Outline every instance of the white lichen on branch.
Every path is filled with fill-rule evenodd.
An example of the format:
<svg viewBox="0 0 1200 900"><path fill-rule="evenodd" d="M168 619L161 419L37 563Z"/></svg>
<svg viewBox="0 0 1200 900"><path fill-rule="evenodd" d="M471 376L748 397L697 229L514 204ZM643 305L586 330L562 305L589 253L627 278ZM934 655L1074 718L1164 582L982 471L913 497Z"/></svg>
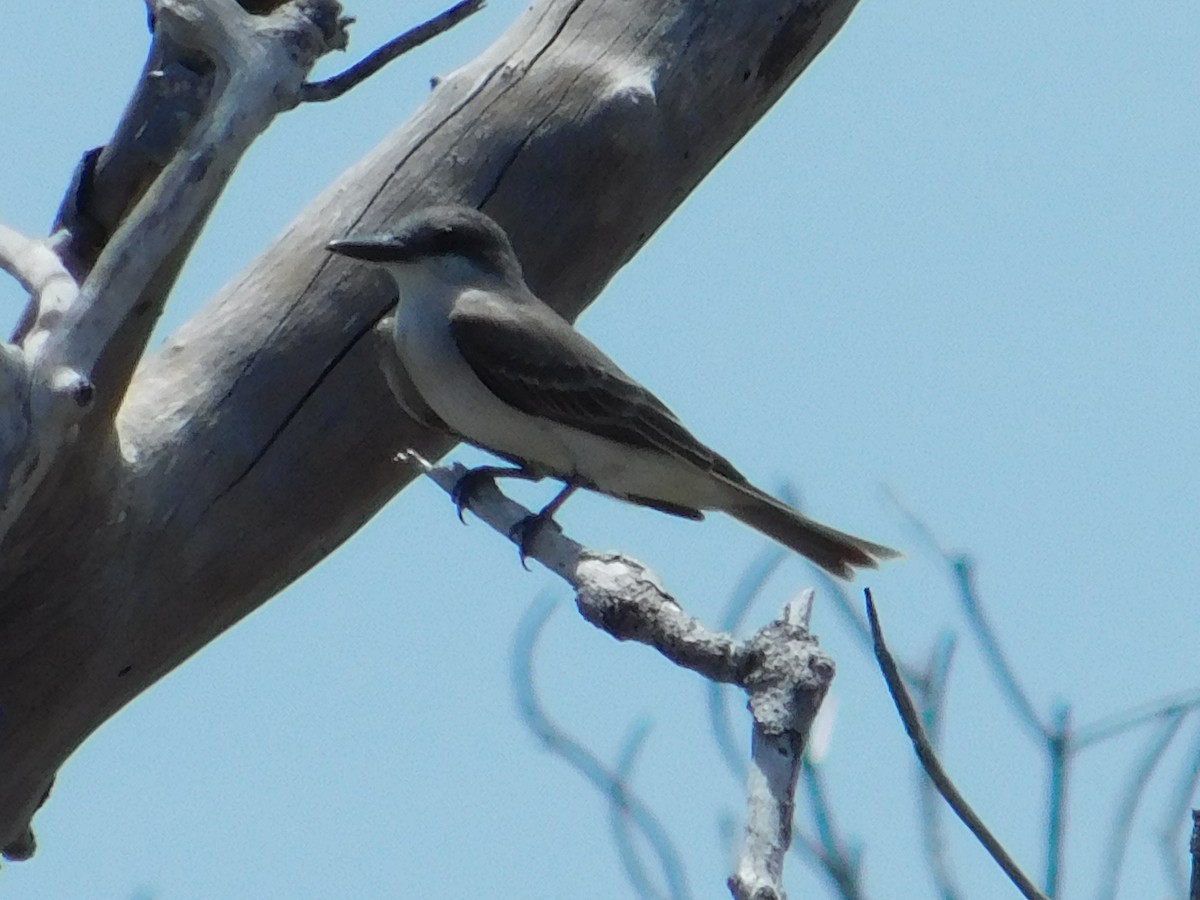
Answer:
<svg viewBox="0 0 1200 900"><path fill-rule="evenodd" d="M752 718L751 765L747 785L747 819L742 851L728 888L736 899L783 900L783 861L791 840L795 789L809 732L834 675L834 664L807 629L815 593L810 588L786 606L782 616L745 640L707 628L666 592L657 576L644 565L620 554L591 552L569 538L556 525L540 529L527 554L573 585L577 608L584 619L619 640L633 640L654 648L674 663L717 681L745 689ZM483 485L467 498L466 508L502 535L511 536L516 525L532 513L490 485ZM398 459L421 469L450 494L468 470L461 465L433 466L409 450Z"/></svg>

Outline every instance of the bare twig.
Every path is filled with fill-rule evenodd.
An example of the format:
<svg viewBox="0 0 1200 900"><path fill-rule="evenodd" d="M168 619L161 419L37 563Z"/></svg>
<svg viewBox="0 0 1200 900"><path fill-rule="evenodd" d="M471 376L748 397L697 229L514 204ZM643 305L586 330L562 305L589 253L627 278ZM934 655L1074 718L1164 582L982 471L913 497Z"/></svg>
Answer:
<svg viewBox="0 0 1200 900"><path fill-rule="evenodd" d="M1049 776L1046 821L1047 832L1045 882L1046 892L1050 897L1058 896L1065 844L1067 796L1071 770L1070 765L1075 749L1070 707L1065 704L1059 704L1054 711L1050 731L1045 742L1049 765Z"/></svg>
<svg viewBox="0 0 1200 900"><path fill-rule="evenodd" d="M305 83L301 88L299 96L300 102L324 102L338 98L373 75L393 60L448 30L485 6L485 0L463 0L454 6L386 43L357 63L338 74L322 81Z"/></svg>
<svg viewBox="0 0 1200 900"><path fill-rule="evenodd" d="M543 601L530 606L517 630L512 658L512 681L522 719L533 734L539 738L547 749L564 760L597 788L623 817L634 824L645 838L658 860L666 885L665 896L677 900L687 900L691 895L679 856L663 826L645 804L633 792L620 772L611 771L593 754L549 718L538 697L532 670L536 643L555 606L553 601Z"/></svg>
<svg viewBox="0 0 1200 900"><path fill-rule="evenodd" d="M1060 703L1052 711L1047 723L1042 721L1016 677L985 614L974 587L972 566L968 557L945 551L930 528L892 493L892 501L934 553L946 562L951 570L966 617L1003 692L1022 723L1040 739L1048 758L1049 772L1046 823L1045 891L1055 897L1060 890L1071 763L1078 752L1157 720L1164 723L1145 758L1136 766L1116 817L1107 860L1110 870L1103 880L1106 890L1113 893L1128 840L1130 819L1152 771L1184 718L1200 707L1200 691L1193 690L1134 707L1074 731L1070 706ZM1200 774L1200 739L1190 755L1173 796L1177 798L1165 815L1157 840L1168 878L1182 894L1185 877L1178 860L1178 834Z"/></svg>
<svg viewBox="0 0 1200 900"><path fill-rule="evenodd" d="M1173 896L1184 896L1187 891L1187 878L1180 858L1181 834L1200 776L1200 731L1198 731L1178 779L1169 794L1173 799L1163 817L1158 840L1160 853L1168 880L1174 889Z"/></svg>
<svg viewBox="0 0 1200 900"><path fill-rule="evenodd" d="M968 623L977 640L998 684L1017 714L1017 719L1044 741L1050 738L1051 732L1036 713L1026 691L1020 685L1015 672L1002 650L997 636L975 592L972 561L965 554L946 559L950 564L959 588L958 594Z"/></svg>
<svg viewBox="0 0 1200 900"><path fill-rule="evenodd" d="M1200 811L1192 810L1192 834L1190 843L1191 873L1189 892L1189 900L1200 900Z"/></svg>
<svg viewBox="0 0 1200 900"><path fill-rule="evenodd" d="M1080 729L1075 737L1075 747L1081 750L1150 722L1168 718L1177 713L1188 713L1200 708L1200 691L1192 690L1169 697L1162 698L1104 718Z"/></svg>
<svg viewBox="0 0 1200 900"><path fill-rule="evenodd" d="M860 854L857 845L848 845L841 837L832 816L832 808L828 800L819 766L807 759L802 774L813 811L813 818L818 830L820 849L817 859L825 873L843 898L853 900L862 896Z"/></svg>
<svg viewBox="0 0 1200 900"><path fill-rule="evenodd" d="M19 258L12 255L20 236L6 228L0 235L0 254L9 270L24 269L23 281L34 295L20 329L20 347L5 347L0 362L8 371L0 379L5 421L0 421L1 540L30 502L64 448L76 442L95 397L106 414L118 409L142 347L128 347L118 360L110 351L131 320L152 321L166 295L161 293L140 318L132 312L146 302L148 286L163 278L164 263L193 240L244 151L278 114L307 71L329 45L315 36L320 30L301 11L285 10L268 18L254 17L230 0L187 3L176 0L152 0L156 32L207 58L215 69L217 86L210 105L186 140L108 240L90 272L78 285L49 243L25 241ZM97 370L102 358L110 361L101 381Z"/></svg>
<svg viewBox="0 0 1200 900"><path fill-rule="evenodd" d="M858 610L856 603L852 602L846 586L823 570L815 566L810 566L811 572L822 586L832 603L833 607L865 652L872 653L872 642L869 626L866 620ZM906 684L911 688L921 693L926 691L927 687L923 682L925 674L916 667L903 660L897 660L897 666Z"/></svg>
<svg viewBox="0 0 1200 900"><path fill-rule="evenodd" d="M955 813L975 836L1027 899L1045 900L1045 896L1019 867L961 795L943 768L923 729L915 708L905 689L901 676L884 640L870 590L865 591L867 616L871 629L876 657L903 724L922 766Z"/></svg>
<svg viewBox="0 0 1200 900"><path fill-rule="evenodd" d="M0 342L0 542L42 482L59 450L74 440L76 425L89 408L95 391L86 368L77 360L55 354L51 336L78 302L79 287L56 253L52 240L32 239L9 227L0 225L0 268L12 275L30 294L30 306L42 328L19 345Z"/></svg>
<svg viewBox="0 0 1200 900"><path fill-rule="evenodd" d="M610 828L628 879L638 898L666 898L672 900L680 895L677 891L669 893L659 890L653 883L642 862L634 841L630 826L636 824L626 803L616 802L616 798L610 796ZM633 768L649 732L649 723L643 722L635 726L627 738L614 769L614 774L622 785L629 785L632 780ZM681 869L678 880L679 884L669 880L669 886L686 888Z"/></svg>
<svg viewBox="0 0 1200 900"><path fill-rule="evenodd" d="M683 610L644 565L619 555L594 553L565 538L557 528L542 528L526 551L576 588L576 605L584 619L619 640L634 640L651 646L674 663L713 680L735 684L747 690L753 722L745 839L740 860L728 884L735 898L783 898L782 861L790 844L795 788L807 735L834 674L833 662L822 653L807 629L815 594L810 588L785 606L783 616L744 641L710 630ZM504 497L491 485L471 492L467 508L511 540L515 526L532 513ZM433 467L412 450L399 458L419 467L450 494L468 471L463 466Z"/></svg>
<svg viewBox="0 0 1200 900"><path fill-rule="evenodd" d="M1019 720L1038 737L1044 741L1049 739L1051 730L1042 722L1002 650L997 637L979 601L974 587L972 561L964 554L953 553L943 548L930 526L914 513L908 507L894 492L888 490L888 496L909 525L931 550L949 566L965 616L1000 687L1015 711Z"/></svg>
<svg viewBox="0 0 1200 900"><path fill-rule="evenodd" d="M941 900L955 900L962 895L950 865L942 823L941 808L933 782L922 771L919 775L918 796L920 807L920 820L925 850L935 887ZM956 644L953 634L943 634L935 645L920 681L925 688L918 693L921 706L921 718L932 745L936 747L940 738L945 690Z"/></svg>
<svg viewBox="0 0 1200 900"><path fill-rule="evenodd" d="M860 896L858 855L852 846L849 850L833 829L828 816L823 820L828 827L822 828L821 812L815 811L813 815L822 838L815 838L794 827L791 849L805 864L814 867L828 878L832 887L846 900L857 900ZM751 605L761 592L767 581L788 557L787 551L769 545L746 570L733 592L720 623L722 629L734 634L744 620ZM708 682L709 714L714 738L729 770L744 784L747 777L747 767L731 718L728 686L715 682ZM806 754L802 774L814 800L814 810L825 800L812 759ZM791 502L789 486L784 486L783 496Z"/></svg>
<svg viewBox="0 0 1200 900"><path fill-rule="evenodd" d="M728 634L711 631L683 610L676 601L664 590L654 574L641 563L618 554L593 553L567 538L556 525L540 529L528 550L528 558L536 560L576 588L576 604L583 618L620 640L634 640L654 647L674 663L714 680L747 687L747 654L753 651L752 642L741 643ZM468 509L495 530L513 541L514 527L533 513L506 497L492 485L483 485L472 491ZM410 450L399 457L417 465L449 494L468 470L460 464L434 467Z"/></svg>
<svg viewBox="0 0 1200 900"><path fill-rule="evenodd" d="M1141 762L1133 771L1112 819L1112 829L1104 857L1105 869L1101 872L1099 898L1115 898L1134 817L1139 802L1154 771L1182 723L1184 714L1178 710L1166 719L1148 746Z"/></svg>

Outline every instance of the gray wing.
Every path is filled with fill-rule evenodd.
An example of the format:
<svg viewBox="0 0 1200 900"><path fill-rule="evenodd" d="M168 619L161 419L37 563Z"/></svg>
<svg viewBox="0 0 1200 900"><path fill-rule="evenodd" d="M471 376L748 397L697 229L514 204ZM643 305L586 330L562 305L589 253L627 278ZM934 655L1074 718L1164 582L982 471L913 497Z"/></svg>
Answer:
<svg viewBox="0 0 1200 900"><path fill-rule="evenodd" d="M728 461L696 439L661 401L640 385L553 310L532 296L524 302L492 301L477 295L474 302L459 303L450 316L450 330L460 352L481 382L502 401L526 413L608 438L617 442L678 457L741 485L746 480Z"/></svg>

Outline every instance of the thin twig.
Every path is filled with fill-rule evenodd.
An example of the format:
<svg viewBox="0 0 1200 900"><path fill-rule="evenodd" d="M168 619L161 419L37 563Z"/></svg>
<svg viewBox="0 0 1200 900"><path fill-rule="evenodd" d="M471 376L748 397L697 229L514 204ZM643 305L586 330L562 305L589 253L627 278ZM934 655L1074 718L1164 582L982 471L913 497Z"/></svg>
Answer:
<svg viewBox="0 0 1200 900"><path fill-rule="evenodd" d="M949 566L968 622L998 683L1022 722L1042 741L1049 739L1049 730L1040 719L1026 693L1021 687L978 600L973 583L973 567L967 555L952 553L943 547L931 527L905 504L894 491L887 489L887 496L922 541Z"/></svg>
<svg viewBox="0 0 1200 900"><path fill-rule="evenodd" d="M1181 833L1200 778L1200 731L1198 731L1179 778L1169 795L1174 798L1163 817L1162 824L1159 830L1159 847L1165 871L1172 886L1174 896L1183 896L1187 890L1187 879L1180 857L1180 843Z"/></svg>
<svg viewBox="0 0 1200 900"><path fill-rule="evenodd" d="M1191 873L1189 893L1189 900L1200 900L1200 811L1192 810L1192 834L1190 843Z"/></svg>
<svg viewBox="0 0 1200 900"><path fill-rule="evenodd" d="M1070 763L1075 753L1075 743L1071 728L1071 709L1065 704L1059 704L1054 711L1051 729L1046 742L1050 770L1049 775L1047 806L1047 825L1045 885L1047 894L1052 897L1058 896L1065 842L1067 795L1070 778Z"/></svg>
<svg viewBox="0 0 1200 900"><path fill-rule="evenodd" d="M956 900L962 895L951 868L942 825L941 807L934 784L922 771L919 775L918 795L920 807L920 820L925 850L935 887L941 900ZM932 745L936 748L940 740L943 706L950 667L956 645L954 634L943 633L935 645L921 680L926 689L918 694L921 701L921 718Z"/></svg>
<svg viewBox="0 0 1200 900"><path fill-rule="evenodd" d="M925 770L949 805L1024 896L1030 900L1046 900L1045 896L1019 867L1000 843L991 833L962 796L944 770L921 725L918 714L906 690L895 662L885 643L870 591L865 591L867 617L872 633L875 655L906 731Z"/></svg>
<svg viewBox="0 0 1200 900"><path fill-rule="evenodd" d="M827 799L825 786L818 767L811 765L804 766L802 776L813 812L813 821L817 828L818 837L827 854L833 856L840 855L841 845L831 807Z"/></svg>
<svg viewBox="0 0 1200 900"><path fill-rule="evenodd" d="M610 828L628 879L638 898L670 898L670 894L659 890L653 883L642 862L634 841L630 826L633 822L627 804L610 802ZM613 774L622 785L632 784L633 767L649 733L649 723L644 721L639 723L632 729L618 758Z"/></svg>
<svg viewBox="0 0 1200 900"><path fill-rule="evenodd" d="M810 566L813 575L824 588L826 593L832 602L833 607L865 652L872 653L872 641L869 625L852 601L845 585L818 567ZM897 665L906 685L923 694L928 688L923 682L925 674L916 667L903 660L898 660Z"/></svg>
<svg viewBox="0 0 1200 900"><path fill-rule="evenodd" d="M1200 691L1192 690L1137 706L1129 710L1106 717L1079 730L1075 737L1075 745L1077 749L1083 749L1151 721L1167 717L1179 712L1187 713L1200 707Z"/></svg>
<svg viewBox="0 0 1200 900"><path fill-rule="evenodd" d="M998 638L987 617L974 588L972 562L966 555L959 555L948 559L959 588L958 592L965 616L1002 691L1008 698L1019 719L1038 737L1044 741L1049 739L1050 731L1040 719L1024 689L1020 686L1015 672L1001 649Z"/></svg>
<svg viewBox="0 0 1200 900"><path fill-rule="evenodd" d="M859 642L865 651L870 652L871 642L869 628L865 620L858 611L855 604L851 602L847 593L840 582L818 567L813 566L812 570L833 601L835 611L839 614L851 633Z"/></svg>
<svg viewBox="0 0 1200 900"><path fill-rule="evenodd" d="M1112 821L1112 827L1106 853L1102 856L1107 866L1100 879L1101 888L1098 896L1104 900L1115 898L1136 809L1154 770L1176 734L1185 716L1182 712L1176 711L1165 722L1146 750L1142 762L1133 770Z"/></svg>
<svg viewBox="0 0 1200 900"><path fill-rule="evenodd" d="M322 81L304 83L300 90L300 102L324 102L338 98L373 75L393 60L448 30L483 8L486 0L463 0L457 4L424 23L415 27L386 43L361 60L340 73Z"/></svg>
<svg viewBox="0 0 1200 900"><path fill-rule="evenodd" d="M813 812L814 823L817 827L821 848L819 859L828 876L844 898L861 898L861 872L857 847L848 844L841 838L832 814L832 807L828 800L825 785L818 766L806 760L802 775Z"/></svg>
<svg viewBox="0 0 1200 900"><path fill-rule="evenodd" d="M538 697L533 672L533 660L537 641L555 605L552 601L544 600L530 607L517 630L512 657L511 678L521 716L526 725L548 750L561 758L582 775L613 804L622 810L643 835L658 859L667 888L666 895L674 900L686 900L691 896L679 856L665 830L657 818L618 775L610 770L593 754L549 718Z"/></svg>

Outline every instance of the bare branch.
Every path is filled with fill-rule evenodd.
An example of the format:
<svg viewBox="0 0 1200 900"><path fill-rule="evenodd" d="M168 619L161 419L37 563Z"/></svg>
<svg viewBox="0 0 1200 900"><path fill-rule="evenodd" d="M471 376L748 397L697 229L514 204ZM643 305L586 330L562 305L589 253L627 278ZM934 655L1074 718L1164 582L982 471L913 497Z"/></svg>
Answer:
<svg viewBox="0 0 1200 900"><path fill-rule="evenodd" d="M1200 732L1197 732L1178 778L1168 795L1173 799L1163 817L1158 840L1160 854L1167 877L1173 888L1173 896L1184 896L1187 892L1187 878L1180 859L1181 835L1200 777Z"/></svg>
<svg viewBox="0 0 1200 900"><path fill-rule="evenodd" d="M907 734L924 769L952 809L1028 900L1046 900L1046 896L1028 878L961 795L943 768L922 726L915 708L904 687L903 681L884 639L870 592L868 588L865 592L867 615L873 638L876 657Z"/></svg>
<svg viewBox="0 0 1200 900"><path fill-rule="evenodd" d="M136 343L95 383L100 362L145 296L151 283L161 278L164 263L192 238L215 202L244 151L283 107L279 98L295 95L305 74L328 47L306 15L290 4L268 17L251 16L232 0L156 0L150 5L159 30L177 44L203 55L217 68L212 107L104 247L94 267L79 286L50 243L28 241L9 229L0 230L0 257L34 295L20 331L20 346L6 348L0 359L6 371L0 378L5 421L0 421L0 542L26 507L65 448L75 443L96 395L101 399L100 411L115 413L142 351ZM108 435L107 417L97 415L91 434ZM140 317L142 330L154 315Z"/></svg>
<svg viewBox="0 0 1200 900"><path fill-rule="evenodd" d="M373 75L392 61L453 27L485 6L485 0L462 0L457 4L424 23L411 29L381 46L359 62L340 73L322 81L305 83L299 93L299 102L324 102L338 98Z"/></svg>
<svg viewBox="0 0 1200 900"><path fill-rule="evenodd" d="M663 590L656 577L640 563L615 554L596 554L567 539L557 527L540 529L528 554L576 587L576 604L583 618L620 640L635 640L653 647L670 660L714 680L736 684L747 690L753 721L750 768L747 781L747 818L745 839L739 863L728 884L735 898L785 898L782 883L783 860L791 842L795 787L809 730L835 672L832 661L820 651L807 629L815 593L810 588L785 606L783 616L743 642L706 628ZM492 485L483 485L467 498L469 510L511 540L515 525L532 513L505 497ZM433 467L410 450L402 458L420 467L450 495L467 472L463 466Z"/></svg>
<svg viewBox="0 0 1200 900"><path fill-rule="evenodd" d="M764 651L781 645L793 658L781 654L774 665L776 685L765 698L752 692L750 706L754 715L748 793L746 837L738 867L727 883L735 900L783 900L785 894L782 883L783 861L791 841L795 786L802 765L804 745L817 711L833 677L833 662L818 652L807 630L815 593L810 589L786 606L782 618L756 635L750 643L758 642Z"/></svg>
<svg viewBox="0 0 1200 900"><path fill-rule="evenodd" d="M31 296L40 308L63 309L71 304L78 290L75 280L66 269L54 248L53 240L30 238L7 226L0 224L0 268L14 277Z"/></svg>
<svg viewBox="0 0 1200 900"><path fill-rule="evenodd" d="M1189 893L1189 900L1200 900L1200 811L1192 810L1192 834L1190 844L1191 870Z"/></svg>
<svg viewBox="0 0 1200 900"><path fill-rule="evenodd" d="M1046 822L1047 831L1045 884L1047 895L1058 896L1065 846L1067 795L1075 747L1070 706L1059 703L1054 711L1045 747L1049 762L1049 777Z"/></svg>
<svg viewBox="0 0 1200 900"><path fill-rule="evenodd" d="M670 861L676 871L667 872L667 859L655 844L655 848L663 864L664 871L668 876L668 884L671 889L670 894L659 891L652 883L642 864L629 825L636 824L626 802L616 802L616 795L610 795L610 828L628 878L639 898L667 898L674 899L689 896L681 865L677 859L672 844ZM632 779L632 771L649 731L649 724L643 721L633 728L627 738L614 768L614 775L622 784L629 784ZM653 843L657 838L667 842L665 832L661 834L646 834L647 839Z"/></svg>
<svg viewBox="0 0 1200 900"><path fill-rule="evenodd" d="M815 766L810 754L806 754L801 772L810 788L810 796L814 796L814 815L820 839L811 837L794 827L791 849L806 864L814 867L828 878L832 886L847 900L853 900L861 896L856 852L847 851L845 844L832 829L831 819L819 809L824 800ZM767 581L788 557L787 552L775 546L768 546L746 570L732 593L720 624L722 629L732 634L740 627L751 605L762 591ZM707 686L709 715L712 731L727 767L740 781L745 782L748 774L747 763L743 758L731 718L728 686L711 680ZM783 496L789 503L794 502L786 485Z"/></svg>
<svg viewBox="0 0 1200 900"><path fill-rule="evenodd" d="M1158 733L1151 740L1140 763L1133 770L1112 818L1112 827L1106 850L1102 857L1105 863L1099 882L1101 886L1098 896L1107 900L1116 897L1122 868L1137 807L1155 769L1177 733L1184 717L1183 711L1176 711L1163 722Z"/></svg>
<svg viewBox="0 0 1200 900"><path fill-rule="evenodd" d="M1178 713L1189 713L1200 708L1200 691L1191 690L1136 706L1131 709L1108 716L1078 730L1073 746L1081 750L1151 722L1172 717Z"/></svg>
<svg viewBox="0 0 1200 900"><path fill-rule="evenodd" d="M338 43L337 34L323 34L308 12L289 2L267 17L248 14L233 0L206 0L202 4L177 0L153 0L156 28L180 45L201 53L216 67L216 82L209 106L196 128L112 237L83 286L78 312L67 322L61 339L93 364L163 263L206 217L243 154L279 113L293 105L306 75L318 58Z"/></svg>
<svg viewBox="0 0 1200 900"><path fill-rule="evenodd" d="M667 896L675 900L685 900L691 896L679 855L661 823L644 802L633 792L623 771L632 763L632 753L627 749L621 766L612 771L584 746L553 721L545 711L538 696L532 669L537 640L556 605L551 601L543 601L530 606L517 630L513 648L511 678L521 716L526 725L548 750L561 758L590 782L604 795L623 820L631 821L645 837L658 859L667 887Z"/></svg>
<svg viewBox="0 0 1200 900"><path fill-rule="evenodd" d="M813 762L810 755L806 755L802 774L813 810L813 818L818 830L820 849L817 860L834 886L845 900L857 900L862 897L860 855L858 845L848 846L839 834L833 818L819 764Z"/></svg>
<svg viewBox="0 0 1200 900"><path fill-rule="evenodd" d="M946 845L942 819L942 807L937 801L936 787L923 771L919 773L918 796L920 811L919 817L926 855L938 896L944 900L955 900L963 895L951 867ZM921 718L932 746L939 745L947 681L956 643L953 634L943 634L935 645L920 680L923 689L918 692Z"/></svg>
<svg viewBox="0 0 1200 900"><path fill-rule="evenodd" d="M0 343L0 542L38 488L60 450L75 440L77 424L91 404L94 388L86 375L68 360L55 359L48 351L48 338L78 302L79 287L64 266L51 241L32 239L0 224L0 267L16 278L31 295L30 303L41 329L28 337L23 347Z"/></svg>
<svg viewBox="0 0 1200 900"><path fill-rule="evenodd" d="M733 592L720 623L722 630L735 635L751 605L770 577L789 555L783 549L773 545L764 549L757 560L747 568ZM726 688L721 682L711 681L706 685L711 729L719 750L729 770L740 783L746 779L746 766L741 745L735 735Z"/></svg>
<svg viewBox="0 0 1200 900"><path fill-rule="evenodd" d="M320 247L351 229L380 229L408 210L439 201L482 205L510 234L534 289L566 318L578 316L687 195L784 93L847 21L856 0L764 0L758 3L595 0L552 0L526 11L487 51L443 80L411 119L313 201L263 253L149 357L143 357L148 334L207 215L202 190L157 193L156 208L173 197L199 209L149 277L135 271L122 283L117 250L133 246L119 232L140 217L149 235L157 222L132 211L151 194L165 167L218 126L220 98L236 80L172 24L201 6L236 19L232 0L188 0L156 15L155 36L143 76L109 146L89 155L63 207L68 243L58 251L77 281L140 292L103 301L134 312L106 339L104 322L70 322L81 359L88 345L103 347L95 371L96 399L69 454L63 454L8 533L0 573L0 681L5 685L5 758L0 770L0 846L18 845L59 766L96 728L154 682L287 586L353 533L417 474L390 461L396 448L415 446L429 456L447 451L453 440L398 415L370 348L372 327L395 301L392 286L329 260ZM337 41L341 14L334 0L272 0L270 14L244 23L263 39L242 61L253 69L282 52L291 73L248 99L277 110L295 104L307 76L304 59ZM0 403L24 403L19 385L10 384ZM251 132L265 117L258 108L248 112ZM229 162L214 156L212 174Z"/></svg>
<svg viewBox="0 0 1200 900"><path fill-rule="evenodd" d="M1043 741L1049 740L1051 732L1035 711L1026 691L1022 688L1013 669L1003 651L974 588L972 562L968 556L951 552L943 548L930 526L908 508L892 490L887 495L915 532L948 567L957 588L957 594L968 623L999 686L1017 715L1019 721Z"/></svg>

